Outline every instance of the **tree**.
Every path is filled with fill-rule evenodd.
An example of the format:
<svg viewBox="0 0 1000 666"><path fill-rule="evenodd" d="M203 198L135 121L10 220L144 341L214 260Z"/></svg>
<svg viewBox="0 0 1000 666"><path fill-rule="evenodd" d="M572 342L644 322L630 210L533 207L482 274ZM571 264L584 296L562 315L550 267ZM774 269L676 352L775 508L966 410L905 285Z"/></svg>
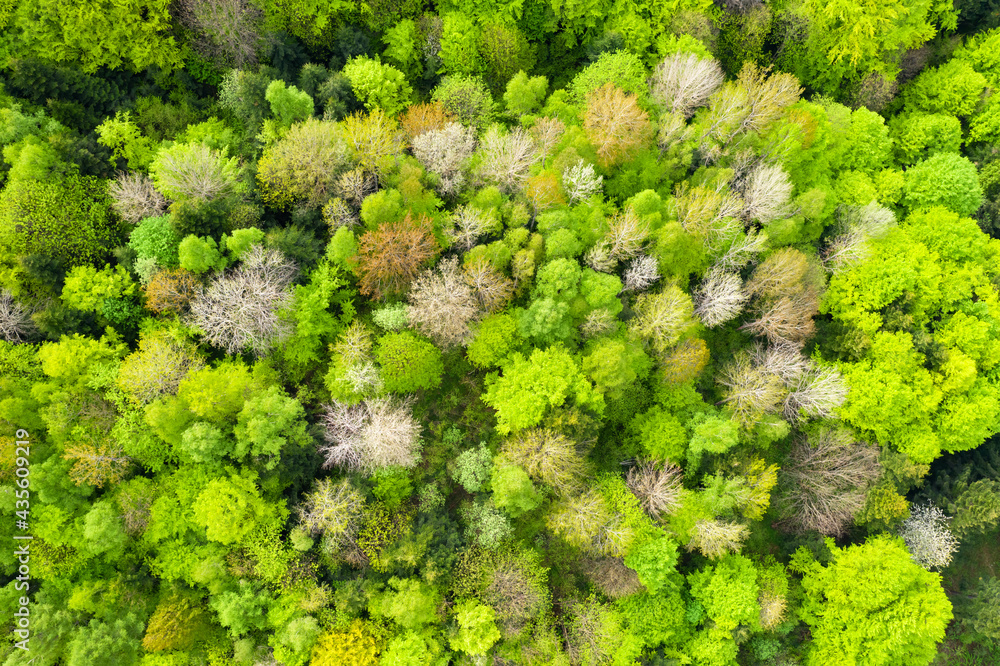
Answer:
<svg viewBox="0 0 1000 666"><path fill-rule="evenodd" d="M137 224L143 219L149 217L156 217L163 214L167 207L167 202L161 193L154 188L153 181L147 176L137 171L127 173L119 173L117 178L111 184L109 188L109 195L112 201L112 207L126 222Z"/></svg>
<svg viewBox="0 0 1000 666"><path fill-rule="evenodd" d="M220 64L239 69L251 68L256 64L263 45L262 25L263 13L258 7L245 0L209 0L204 2L186 1L179 3L178 20L200 34L192 46L203 56Z"/></svg>
<svg viewBox="0 0 1000 666"><path fill-rule="evenodd" d="M679 559L677 543L669 537L661 536L630 550L624 561L627 566L637 572L640 580L649 592L654 593L662 591L673 584L672 578L676 571L676 565Z"/></svg>
<svg viewBox="0 0 1000 666"><path fill-rule="evenodd" d="M759 591L756 568L751 560L741 555L727 555L717 562L687 576L693 598L702 604L706 614L715 624L717 628L728 632L742 625L754 629L759 627L760 608L757 602Z"/></svg>
<svg viewBox="0 0 1000 666"><path fill-rule="evenodd" d="M369 111L381 110L390 115L394 115L408 106L412 95L412 90L401 70L364 56L357 56L348 61L342 72L348 79L357 98L363 102Z"/></svg>
<svg viewBox="0 0 1000 666"><path fill-rule="evenodd" d="M475 133L472 129L453 122L440 129L432 129L416 136L411 141L414 155L426 170L437 175L441 181L437 188L444 195L455 196L461 191L465 183L465 167L475 148Z"/></svg>
<svg viewBox="0 0 1000 666"><path fill-rule="evenodd" d="M16 301L10 292L5 289L0 291L0 338L8 342L23 342L25 338L35 328L29 313L22 305Z"/></svg>
<svg viewBox="0 0 1000 666"><path fill-rule="evenodd" d="M8 184L0 195L0 250L17 255L41 255L62 261L68 266L100 261L107 254L109 249L119 244L120 228L110 209L105 182L93 177L70 176L61 180L42 182L30 180L16 180Z"/></svg>
<svg viewBox="0 0 1000 666"><path fill-rule="evenodd" d="M643 509L654 519L665 517L680 507L683 493L683 476L681 468L668 462L662 463L652 460L645 460L630 468L626 477L626 485L639 501Z"/></svg>
<svg viewBox="0 0 1000 666"><path fill-rule="evenodd" d="M440 103L445 111L453 116L459 122L475 130L480 130L488 126L495 117L495 104L492 96L482 79L477 76L450 75L443 78L441 83L433 92L432 99Z"/></svg>
<svg viewBox="0 0 1000 666"><path fill-rule="evenodd" d="M613 83L608 83L588 94L583 126L589 140L594 144L601 167L609 168L626 161L642 148L651 143L653 130L647 113L640 108L634 95L629 95Z"/></svg>
<svg viewBox="0 0 1000 666"><path fill-rule="evenodd" d="M440 350L430 342L408 331L396 333L388 333L379 340L375 350L375 358L379 364L385 390L400 393L407 393L422 389L433 389L440 385L444 367Z"/></svg>
<svg viewBox="0 0 1000 666"><path fill-rule="evenodd" d="M811 440L800 440L794 444L788 461L779 473L780 480L777 503L786 517L784 524L794 532L813 530L830 535L840 535L854 516L864 507L867 489L880 474L877 448L853 442L834 431L824 430Z"/></svg>
<svg viewBox="0 0 1000 666"><path fill-rule="evenodd" d="M236 445L233 450L234 457L253 456L257 459L264 459L264 468L270 470L277 466L281 453L291 453L289 445L303 445L308 439L306 432L305 413L301 404L293 398L285 396L279 387L273 385L247 399L237 418L234 434L236 439Z"/></svg>
<svg viewBox="0 0 1000 666"><path fill-rule="evenodd" d="M394 577L389 580L389 586L394 591L387 591L375 597L369 605L369 609L375 614L389 617L406 630L416 630L436 619L436 611L441 601L439 593L431 586L419 580L411 578L403 579Z"/></svg>
<svg viewBox="0 0 1000 666"><path fill-rule="evenodd" d="M946 626L952 617L951 605L941 586L940 576L925 570L913 561L901 540L880 534L861 545L851 545L843 549L830 546L832 561L826 567L797 554L792 564L805 574L802 581L805 597L800 614L811 629L813 639L806 656L806 666L826 664L832 659L857 661L862 658L866 663L904 666L929 664L934 660L937 644L944 638Z"/></svg>
<svg viewBox="0 0 1000 666"><path fill-rule="evenodd" d="M845 206L839 211L837 226L838 234L831 239L821 255L825 265L833 274L857 264L866 259L870 252L869 240L876 239L886 234L896 223L895 215L888 209L874 202L864 206Z"/></svg>
<svg viewBox="0 0 1000 666"><path fill-rule="evenodd" d="M201 143L178 144L160 150L150 165L150 174L157 189L172 200L191 199L201 201L209 201L215 199L229 199L235 194L238 175L238 167L236 158L225 159L225 155Z"/></svg>
<svg viewBox="0 0 1000 666"><path fill-rule="evenodd" d="M914 561L923 567L930 570L944 568L951 562L953 554L958 548L959 542L953 535L949 527L950 520L940 508L930 505L922 505L910 508L910 516L903 523L900 533Z"/></svg>
<svg viewBox="0 0 1000 666"><path fill-rule="evenodd" d="M103 67L114 69L125 65L133 71L140 71L154 65L168 72L182 64L181 50L169 34L170 22L169 3L162 0L130 0L124 3L108 2L95 3L76 0L69 2L54 2L50 0L31 0L18 5L11 18L11 26L16 32L18 53L59 61L77 63L86 72L94 72Z"/></svg>
<svg viewBox="0 0 1000 666"><path fill-rule="evenodd" d="M450 643L453 648L473 656L480 655L485 655L501 635L495 624L495 612L493 608L479 603L473 600L466 600L456 606L456 617L459 629L457 633L450 639Z"/></svg>
<svg viewBox="0 0 1000 666"><path fill-rule="evenodd" d="M169 330L161 329L141 337L138 350L124 359L118 371L116 384L133 401L140 404L146 404L164 395L175 393L183 379L191 372L199 369L204 366L204 361L197 355L194 345L178 341Z"/></svg>
<svg viewBox="0 0 1000 666"><path fill-rule="evenodd" d="M143 628L143 621L133 612L127 612L118 617L108 618L104 621L92 618L88 625L80 628L69 642L66 649L66 663L75 666L112 666L125 663L135 663L140 652L140 638Z"/></svg>
<svg viewBox="0 0 1000 666"><path fill-rule="evenodd" d="M257 164L257 179L264 202L281 210L302 202L311 207L320 207L329 196L339 173L347 163L349 154L342 132L336 123L310 118L303 122L294 124L282 138L267 148Z"/></svg>
<svg viewBox="0 0 1000 666"><path fill-rule="evenodd" d="M79 441L66 446L63 457L74 462L69 472L69 477L78 485L86 484L101 488L107 485L116 484L125 478L132 467L132 461L116 442Z"/></svg>
<svg viewBox="0 0 1000 666"><path fill-rule="evenodd" d="M516 437L505 441L501 450L505 460L524 469L529 476L552 487L558 494L567 495L578 488L587 471L587 466L576 444L560 433L545 428L536 428L524 432Z"/></svg>
<svg viewBox="0 0 1000 666"><path fill-rule="evenodd" d="M420 436L421 425L413 418L409 403L385 398L379 398L355 405L346 405L335 402L325 406L320 420L326 445L318 447L325 459L324 466L329 467L335 465L369 473L388 466L413 467L418 463L421 445Z"/></svg>
<svg viewBox="0 0 1000 666"><path fill-rule="evenodd" d="M417 275L420 268L437 254L438 246L431 232L431 220L425 216L415 217L409 212L403 220L384 224L372 231L365 233L361 238L356 259L358 271L361 277L361 293L380 299L389 295L402 293Z"/></svg>
<svg viewBox="0 0 1000 666"><path fill-rule="evenodd" d="M536 152L534 143L529 135L519 128L505 134L496 126L492 126L481 139L479 150L482 157L478 169L479 175L488 181L494 183L505 193L512 194L520 190L528 179L529 169L536 160Z"/></svg>
<svg viewBox="0 0 1000 666"><path fill-rule="evenodd" d="M693 324L693 306L690 296L674 284L669 284L656 294L641 294L636 300L634 307L637 316L629 323L629 331L647 341L654 352L661 354L674 345Z"/></svg>
<svg viewBox="0 0 1000 666"><path fill-rule="evenodd" d="M174 592L165 596L160 600L148 622L142 641L143 649L150 652L170 650L187 650L194 646L198 639L204 636L208 631L211 621L204 609L201 600L191 595Z"/></svg>
<svg viewBox="0 0 1000 666"><path fill-rule="evenodd" d="M475 293L468 283L468 274L464 274L459 267L457 257L451 257L442 261L437 268L424 271L412 284L408 297L410 304L408 311L410 323L417 331L428 336L444 349L467 343L472 334L469 325L479 318L480 312Z"/></svg>
<svg viewBox="0 0 1000 666"><path fill-rule="evenodd" d="M695 110L707 104L711 96L723 83L724 77L721 67L713 58L702 58L692 53L677 53L663 59L656 67L650 77L649 83L651 97L663 112L677 114L688 119Z"/></svg>
<svg viewBox="0 0 1000 666"><path fill-rule="evenodd" d="M970 215L978 209L982 202L982 190L973 164L965 157L955 154L939 153L907 170L903 203L913 211L936 206L943 206L963 216Z"/></svg>
<svg viewBox="0 0 1000 666"><path fill-rule="evenodd" d="M497 411L498 432L506 434L536 425L540 422L549 407L558 407L571 397L579 407L587 408L600 413L604 406L603 396L590 384L566 349L558 344L544 350L536 348L528 359L517 353L511 355L503 368L503 374L489 385L481 399Z"/></svg>
<svg viewBox="0 0 1000 666"><path fill-rule="evenodd" d="M535 76L529 77L523 69L513 75L506 83L506 89L503 95L503 99L508 113L516 117L533 112L541 106L548 89L548 79L543 76Z"/></svg>
<svg viewBox="0 0 1000 666"><path fill-rule="evenodd" d="M241 265L226 274L217 275L206 289L202 290L192 302L188 321L204 333L206 340L232 354L248 350L258 355L264 355L281 340L291 334L291 325L286 316L286 310L292 305L292 296L287 288L298 272L296 265L286 259L277 250L267 250L258 245L244 255Z"/></svg>
<svg viewBox="0 0 1000 666"><path fill-rule="evenodd" d="M209 540L216 541L225 545L240 542L252 532L258 525L277 521L284 510L284 504L275 504L262 497L255 481L255 474L250 475L234 475L209 481L195 500L193 506L193 522L205 529Z"/></svg>

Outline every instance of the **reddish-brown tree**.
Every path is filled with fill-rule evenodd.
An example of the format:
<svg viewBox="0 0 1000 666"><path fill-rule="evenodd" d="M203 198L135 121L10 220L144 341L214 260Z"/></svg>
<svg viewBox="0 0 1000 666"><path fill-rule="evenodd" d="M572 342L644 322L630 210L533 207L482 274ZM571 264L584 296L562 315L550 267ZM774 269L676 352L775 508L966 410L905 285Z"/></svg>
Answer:
<svg viewBox="0 0 1000 666"><path fill-rule="evenodd" d="M432 233L432 223L429 217L422 215L415 218L409 212L403 220L384 224L361 236L358 253L355 258L357 271L360 277L360 290L363 294L379 299L404 292L419 272L421 268L437 255L439 247Z"/></svg>

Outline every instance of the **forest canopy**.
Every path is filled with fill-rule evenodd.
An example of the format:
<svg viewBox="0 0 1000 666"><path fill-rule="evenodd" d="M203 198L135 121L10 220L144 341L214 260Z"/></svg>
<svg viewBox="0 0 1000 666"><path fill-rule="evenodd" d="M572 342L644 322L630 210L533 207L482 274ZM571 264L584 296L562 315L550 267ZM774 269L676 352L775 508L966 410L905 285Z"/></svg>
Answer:
<svg viewBox="0 0 1000 666"><path fill-rule="evenodd" d="M1000 97L1000 11L993 0L625 2L610 0L383 2L379 0L14 0L0 5L0 534L13 546L0 550L1 664L48 666L908 666L999 663L1000 655Z"/></svg>

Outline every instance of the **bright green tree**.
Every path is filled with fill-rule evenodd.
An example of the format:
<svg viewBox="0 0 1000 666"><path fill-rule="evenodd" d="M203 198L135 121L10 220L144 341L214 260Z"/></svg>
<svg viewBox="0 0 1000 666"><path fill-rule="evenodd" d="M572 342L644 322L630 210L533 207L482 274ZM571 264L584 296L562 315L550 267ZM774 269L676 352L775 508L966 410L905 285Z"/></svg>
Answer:
<svg viewBox="0 0 1000 666"><path fill-rule="evenodd" d="M841 549L829 542L832 560L825 568L800 549L792 563L804 574L802 584L805 595L799 616L811 627L812 637L805 663L809 666L818 666L832 663L867 664L874 666L921 666L932 662L952 615L951 604L942 588L940 575L927 571L914 562L900 539L880 534L866 542Z"/></svg>

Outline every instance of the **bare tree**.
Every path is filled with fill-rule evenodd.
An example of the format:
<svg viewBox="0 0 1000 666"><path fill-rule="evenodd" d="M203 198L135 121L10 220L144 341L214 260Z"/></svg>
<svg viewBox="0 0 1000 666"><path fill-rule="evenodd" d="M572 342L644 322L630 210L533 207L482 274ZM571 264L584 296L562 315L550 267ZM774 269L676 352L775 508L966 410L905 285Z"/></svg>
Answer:
<svg viewBox="0 0 1000 666"><path fill-rule="evenodd" d="M773 341L789 341L801 344L815 332L814 315L818 312L819 302L818 294L812 290L805 290L789 296L783 296L774 301L766 302L758 311L758 318L744 325L740 329L747 330L756 335L762 335Z"/></svg>
<svg viewBox="0 0 1000 666"><path fill-rule="evenodd" d="M404 220L383 224L361 236L357 258L357 268L360 275L360 290L363 294L378 298L403 292L418 273L421 267L437 254L438 246L432 232L432 221L425 215L415 218L408 212Z"/></svg>
<svg viewBox="0 0 1000 666"><path fill-rule="evenodd" d="M231 354L248 351L261 356L292 332L292 324L286 314L294 298L288 288L298 272L297 266L276 250L266 250L258 244L246 252L240 266L224 274L217 275L206 289L202 290L191 303L191 312L187 317L188 323L203 331L207 341Z"/></svg>
<svg viewBox="0 0 1000 666"><path fill-rule="evenodd" d="M786 419L793 421L806 417L813 418L830 418L834 416L834 410L845 402L848 392L848 388L837 368L833 366L821 366L809 360L807 369L796 377L789 385L789 392L785 399L784 412Z"/></svg>
<svg viewBox="0 0 1000 666"><path fill-rule="evenodd" d="M881 237L896 224L895 215L888 209L873 201L865 206L844 206L838 213L838 233L828 244L822 255L824 263L831 272L835 273L863 261L869 255L869 241Z"/></svg>
<svg viewBox="0 0 1000 666"><path fill-rule="evenodd" d="M598 308L588 313L584 319L580 326L581 334L586 338L591 338L598 337L614 330L617 324L618 320L614 314L609 310L605 308Z"/></svg>
<svg viewBox="0 0 1000 666"><path fill-rule="evenodd" d="M693 306L690 296L674 284L669 284L661 292L654 294L642 294L637 298L634 307L637 316L629 322L630 330L641 338L646 339L654 351L661 353L677 342L681 335L693 325Z"/></svg>
<svg viewBox="0 0 1000 666"><path fill-rule="evenodd" d="M147 308L155 312L161 312L181 314L187 311L190 303L199 293L200 284L194 273L181 268L158 271L150 279L145 291Z"/></svg>
<svg viewBox="0 0 1000 666"><path fill-rule="evenodd" d="M691 533L691 538L687 546L688 551L697 550L710 559L718 559L730 553L739 552L743 543L749 535L749 529L745 524L714 520L699 520L695 525Z"/></svg>
<svg viewBox="0 0 1000 666"><path fill-rule="evenodd" d="M377 177L361 168L354 168L343 173L336 179L333 190L345 202L351 205L355 211L359 210L365 199L378 190L378 181Z"/></svg>
<svg viewBox="0 0 1000 666"><path fill-rule="evenodd" d="M164 214L169 204L160 192L156 190L151 179L144 174L136 172L118 174L115 180L111 182L109 189L109 195L112 201L112 207L123 220L132 224L137 224L146 217L155 217Z"/></svg>
<svg viewBox="0 0 1000 666"><path fill-rule="evenodd" d="M448 348L467 343L472 333L469 325L482 315L474 292L468 284L455 256L442 260L436 269L428 269L417 278L411 287L408 298L410 303L409 314L411 326L429 337L441 347Z"/></svg>
<svg viewBox="0 0 1000 666"><path fill-rule="evenodd" d="M471 287L481 310L487 313L493 313L502 310L510 300L514 291L514 282L494 268L492 264L483 257L470 263L464 267L466 283Z"/></svg>
<svg viewBox="0 0 1000 666"><path fill-rule="evenodd" d="M193 42L195 49L202 55L221 64L240 69L256 65L262 46L263 12L248 0L180 0L177 4L176 18L199 36Z"/></svg>
<svg viewBox="0 0 1000 666"><path fill-rule="evenodd" d="M313 491L305 495L303 502L296 509L301 525L313 535L323 535L332 542L341 543L353 539L359 529L364 505L364 499L361 493L353 487L349 479L345 478L338 482L325 478L316 481Z"/></svg>
<svg viewBox="0 0 1000 666"><path fill-rule="evenodd" d="M717 268L712 268L708 273L695 292L694 297L695 306L694 313L706 327L713 328L733 319L739 315L748 299L748 295L743 290L742 280L737 274Z"/></svg>
<svg viewBox="0 0 1000 666"><path fill-rule="evenodd" d="M338 466L354 471L361 471L369 474L381 468L394 465L411 468L417 464L421 447L419 423L413 418L409 400L400 401L389 398L379 398L353 405L347 405L336 401L326 406L320 416L319 422L323 428L323 436L327 444L320 447L319 451L325 458L324 467Z"/></svg>
<svg viewBox="0 0 1000 666"><path fill-rule="evenodd" d="M743 192L744 207L742 213L744 219L757 221L765 224L771 221L788 217L791 212L789 204L793 186L788 175L781 166L761 164L754 168L747 179Z"/></svg>
<svg viewBox="0 0 1000 666"><path fill-rule="evenodd" d="M570 206L585 200L602 191L603 176L596 174L593 165L586 163L581 159L574 165L565 169L562 176L563 186L569 198Z"/></svg>
<svg viewBox="0 0 1000 666"><path fill-rule="evenodd" d="M812 366L812 362L802 355L801 347L786 341L780 341L770 345L756 344L751 348L751 356L753 364L765 372L776 376L787 386L797 385L800 379Z"/></svg>
<svg viewBox="0 0 1000 666"><path fill-rule="evenodd" d="M0 290L0 338L8 342L18 343L24 341L34 328L34 324L30 317L29 311L16 301L11 293L6 290Z"/></svg>
<svg viewBox="0 0 1000 666"><path fill-rule="evenodd" d="M494 211L485 211L474 206L461 206L455 210L452 220L455 227L446 230L446 235L461 249L467 251L473 247L481 237L496 229L499 225L493 216Z"/></svg>
<svg viewBox="0 0 1000 666"><path fill-rule="evenodd" d="M530 130L530 134L534 138L538 152L544 161L549 154L558 144L565 130L565 126L563 122L557 118L547 117L540 117L535 121Z"/></svg>
<svg viewBox="0 0 1000 666"><path fill-rule="evenodd" d="M331 198L323 207L322 215L332 232L342 226L350 228L357 226L360 222L360 218L356 211L349 206L345 200L339 197Z"/></svg>
<svg viewBox="0 0 1000 666"><path fill-rule="evenodd" d="M513 194L522 189L528 177L531 165L535 162L537 157L535 144L531 137L520 128L505 134L496 126L492 126L481 140L479 149L482 155L482 160L479 166L479 175L486 180L494 183L507 194Z"/></svg>
<svg viewBox="0 0 1000 666"><path fill-rule="evenodd" d="M808 256L796 248L790 247L785 247L772 252L760 265L756 267L751 277L746 283L747 290L752 296L772 299L793 293L798 290L801 283L808 280L812 268Z"/></svg>
<svg viewBox="0 0 1000 666"><path fill-rule="evenodd" d="M502 452L512 463L522 466L528 474L537 480L547 484L560 494L565 495L577 490L588 468L576 444L560 433L541 427L525 431L514 438L507 440L502 447Z"/></svg>
<svg viewBox="0 0 1000 666"><path fill-rule="evenodd" d="M751 355L745 352L737 354L731 362L722 369L717 381L724 387L723 400L731 409L735 419L748 426L753 425L765 414L778 412L787 392L780 377L753 363Z"/></svg>
<svg viewBox="0 0 1000 666"><path fill-rule="evenodd" d="M757 600L760 607L760 620L762 628L766 630L771 630L778 626L784 619L786 615L787 605L786 596L777 594L776 591L769 589L761 589Z"/></svg>
<svg viewBox="0 0 1000 666"><path fill-rule="evenodd" d="M525 625L546 606L546 600L543 594L544 587L537 582L521 561L513 558L505 558L500 560L489 576L489 583L483 592L483 599L497 611L497 619L506 635L514 636L521 632Z"/></svg>
<svg viewBox="0 0 1000 666"><path fill-rule="evenodd" d="M714 267L730 270L738 270L756 259L756 255L764 250L768 239L768 234L751 229L743 233L737 233L728 242L723 245L723 249L715 260Z"/></svg>
<svg viewBox="0 0 1000 666"><path fill-rule="evenodd" d="M598 589L606 596L613 599L622 598L641 591L645 589L634 570L626 566L622 558L607 557L603 558L585 560L582 565L583 572Z"/></svg>
<svg viewBox="0 0 1000 666"><path fill-rule="evenodd" d="M640 462L628 471L625 483L629 489L639 500L641 506L651 517L659 519L680 508L683 491L683 470L673 464L649 460Z"/></svg>
<svg viewBox="0 0 1000 666"><path fill-rule="evenodd" d="M651 142L653 129L648 114L638 105L636 96L627 93L617 86L610 82L588 93L583 126L588 138L597 150L598 159L602 166L610 167L623 161Z"/></svg>
<svg viewBox="0 0 1000 666"><path fill-rule="evenodd" d="M609 259L616 262L628 260L639 255L650 231L648 222L640 218L631 206L615 215L608 223L608 230L604 237L603 242L608 245Z"/></svg>
<svg viewBox="0 0 1000 666"><path fill-rule="evenodd" d="M602 239L594 245L585 253L584 258L585 263L594 270L607 273L613 272L616 266L616 261L610 257L610 245Z"/></svg>
<svg viewBox="0 0 1000 666"><path fill-rule="evenodd" d="M696 109L707 104L711 95L724 83L724 74L718 62L712 58L701 58L691 53L678 53L667 57L656 66L649 80L650 93L655 103L665 112L689 118Z"/></svg>
<svg viewBox="0 0 1000 666"><path fill-rule="evenodd" d="M461 190L465 182L465 166L475 149L475 130L453 121L440 130L431 130L413 138L411 143L414 155L427 171L436 174L440 180L438 190L445 195L454 196Z"/></svg>
<svg viewBox="0 0 1000 666"><path fill-rule="evenodd" d="M953 535L949 525L951 519L938 507L930 505L917 505L910 508L910 517L903 522L900 533L913 560L922 567L930 570L941 569L948 566L959 545L958 539Z"/></svg>
<svg viewBox="0 0 1000 666"><path fill-rule="evenodd" d="M854 516L864 507L867 489L879 477L881 470L878 461L878 448L864 443L854 443L842 434L829 430L824 430L810 440L803 438L795 443L785 465L779 472L778 496L777 503L787 517L782 524L792 531L801 533L814 530L827 535L841 535Z"/></svg>
<svg viewBox="0 0 1000 666"><path fill-rule="evenodd" d="M658 261L653 257L646 255L640 254L631 261L623 274L623 291L644 291L648 289L660 279Z"/></svg>

